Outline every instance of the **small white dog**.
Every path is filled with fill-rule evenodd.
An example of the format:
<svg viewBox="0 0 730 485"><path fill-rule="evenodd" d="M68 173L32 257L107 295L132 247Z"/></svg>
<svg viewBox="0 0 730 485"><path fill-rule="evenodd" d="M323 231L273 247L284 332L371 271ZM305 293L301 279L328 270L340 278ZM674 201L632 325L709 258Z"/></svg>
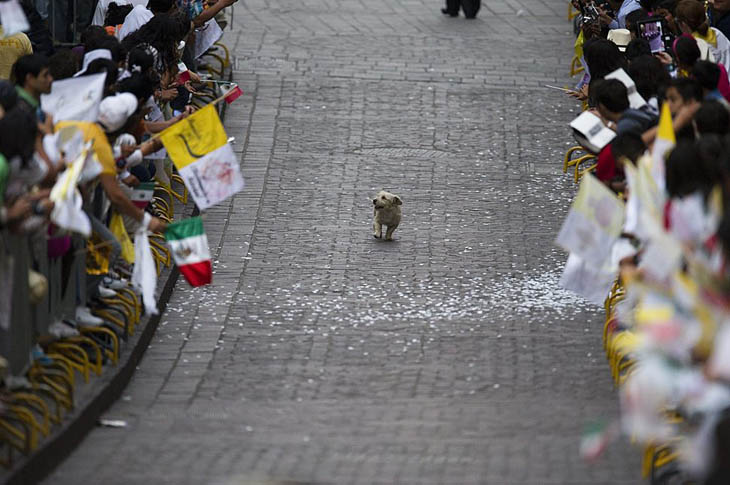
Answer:
<svg viewBox="0 0 730 485"><path fill-rule="evenodd" d="M382 225L387 227L385 238L386 242L392 240L393 233L400 223L401 219L401 210L402 200L397 196L384 190L380 190L373 200L374 210L374 216L373 225L375 238L382 238Z"/></svg>

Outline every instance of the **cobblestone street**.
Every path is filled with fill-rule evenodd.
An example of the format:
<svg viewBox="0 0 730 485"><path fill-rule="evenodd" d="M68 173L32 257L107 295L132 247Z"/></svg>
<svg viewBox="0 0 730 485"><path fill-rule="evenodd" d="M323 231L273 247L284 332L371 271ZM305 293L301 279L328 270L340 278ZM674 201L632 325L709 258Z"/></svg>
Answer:
<svg viewBox="0 0 730 485"><path fill-rule="evenodd" d="M246 93L228 108L226 128L240 154L246 189L204 215L215 268L213 285L193 289L180 278L152 343L123 396L105 415L129 422L126 428L96 428L45 484L237 484L259 483L640 484L639 449L618 442L595 464L586 464L578 454L579 439L588 423L617 416L617 397L601 347L603 313L557 287L566 255L552 244L576 188L560 168L571 139L568 124L580 107L544 84L567 84L574 39L565 0L485 0L477 20L443 16L441 0L242 0L235 5L235 24L225 39L236 59L233 76ZM403 198L403 221L390 244L372 237L372 196L383 187Z"/></svg>

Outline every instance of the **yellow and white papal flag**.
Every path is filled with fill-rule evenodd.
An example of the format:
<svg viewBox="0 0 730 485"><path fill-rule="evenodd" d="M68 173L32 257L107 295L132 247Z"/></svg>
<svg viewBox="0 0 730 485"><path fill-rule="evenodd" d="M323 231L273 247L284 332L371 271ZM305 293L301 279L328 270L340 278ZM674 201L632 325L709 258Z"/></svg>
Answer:
<svg viewBox="0 0 730 485"><path fill-rule="evenodd" d="M671 113L667 103L663 103L660 116L657 135L652 148L652 154L651 175L661 193L665 190L665 165L667 156L676 144L676 139L672 123Z"/></svg>

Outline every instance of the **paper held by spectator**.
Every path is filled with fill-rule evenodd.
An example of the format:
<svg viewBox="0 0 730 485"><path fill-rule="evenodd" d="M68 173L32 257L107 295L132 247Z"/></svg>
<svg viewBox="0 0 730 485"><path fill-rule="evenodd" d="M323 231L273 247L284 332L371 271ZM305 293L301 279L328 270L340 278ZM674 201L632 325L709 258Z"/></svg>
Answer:
<svg viewBox="0 0 730 485"><path fill-rule="evenodd" d="M149 215L145 212L145 219L135 233L134 241L135 255L135 262L132 275L131 282L133 286L141 290L142 298L146 312L150 315L154 315L158 314L157 304L155 295L155 291L157 284L157 274L155 268L155 264L151 249L147 232L149 224Z"/></svg>
<svg viewBox="0 0 730 485"><path fill-rule="evenodd" d="M22 32L26 32L30 30L30 25L24 12L18 0L9 0L5 1L0 1L0 23L2 24L4 36L10 36Z"/></svg>
<svg viewBox="0 0 730 485"><path fill-rule="evenodd" d="M627 73L621 68L616 70L605 76L605 79L617 79L626 87L629 99L630 107L634 109L639 109L647 104L645 99L638 93L635 83Z"/></svg>
<svg viewBox="0 0 730 485"><path fill-rule="evenodd" d="M197 31L195 35L194 50L194 58L197 59L201 56L221 38L224 33L214 18L205 23L203 28Z"/></svg>
<svg viewBox="0 0 730 485"><path fill-rule="evenodd" d="M715 338L713 350L708 363L708 369L711 375L714 377L726 380L730 380L730 321L725 320L720 327Z"/></svg>
<svg viewBox="0 0 730 485"><path fill-rule="evenodd" d="M679 269L682 261L682 249L675 238L671 237L663 231L658 231L652 235L643 252L639 268L643 270L646 275L657 281L665 281L671 274Z"/></svg>
<svg viewBox="0 0 730 485"><path fill-rule="evenodd" d="M597 305L602 306L608 293L616 277L616 273L612 271L605 265L598 268L594 267L574 253L571 253L567 261L562 275L559 284L563 288L579 295L588 301Z"/></svg>
<svg viewBox="0 0 730 485"><path fill-rule="evenodd" d="M611 142L616 135L614 131L605 126L600 118L595 114L585 110L583 113L573 120L569 125L573 128L576 141L589 150L594 153L600 152L607 144Z"/></svg>
<svg viewBox="0 0 730 485"><path fill-rule="evenodd" d="M629 191L629 196L624 227L624 232L632 234L640 239L645 240L661 229L664 206L664 197L657 187L650 173L651 159L647 156L643 156L637 163L636 167L631 164L625 164L624 168Z"/></svg>
<svg viewBox="0 0 730 485"><path fill-rule="evenodd" d="M568 251L575 254L585 260L591 261L594 266L599 267L610 257L612 246L620 234L623 222L624 204L612 191L591 175L586 175L582 180L579 190L555 242Z"/></svg>
<svg viewBox="0 0 730 485"><path fill-rule="evenodd" d="M41 109L53 116L54 122L63 121L83 121L94 122L98 120L99 104L103 95L106 73L100 73L91 75L65 79L53 82L51 93L41 95Z"/></svg>
<svg viewBox="0 0 730 485"><path fill-rule="evenodd" d="M230 144L226 144L179 170L179 172L199 209L204 210L221 202L243 189L244 184L237 158Z"/></svg>
<svg viewBox="0 0 730 485"><path fill-rule="evenodd" d="M76 158L68 169L61 174L51 191L49 198L54 202L54 207L51 213L51 222L64 229L82 234L87 238L91 233L91 226L87 215L82 209L83 200L76 186L87 158L87 154L91 144L89 142Z"/></svg>

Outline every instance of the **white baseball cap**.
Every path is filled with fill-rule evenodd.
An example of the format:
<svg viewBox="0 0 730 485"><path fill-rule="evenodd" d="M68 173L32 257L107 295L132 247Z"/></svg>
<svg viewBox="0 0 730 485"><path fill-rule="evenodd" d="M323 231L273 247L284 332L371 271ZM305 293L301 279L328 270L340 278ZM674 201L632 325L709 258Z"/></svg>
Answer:
<svg viewBox="0 0 730 485"><path fill-rule="evenodd" d="M631 32L627 29L613 29L608 31L607 39L611 41L616 44L621 52L625 52L627 47L631 40Z"/></svg>
<svg viewBox="0 0 730 485"><path fill-rule="evenodd" d="M99 110L98 122L106 132L113 132L122 128L130 116L137 110L138 104L137 98L131 93L124 92L104 98L100 103Z"/></svg>

